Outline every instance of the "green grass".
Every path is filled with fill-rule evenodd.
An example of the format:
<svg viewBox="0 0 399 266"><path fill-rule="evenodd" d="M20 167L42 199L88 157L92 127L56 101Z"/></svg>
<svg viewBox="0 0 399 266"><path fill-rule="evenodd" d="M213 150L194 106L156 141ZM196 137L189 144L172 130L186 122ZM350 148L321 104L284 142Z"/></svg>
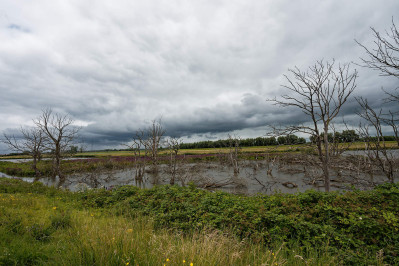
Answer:
<svg viewBox="0 0 399 266"><path fill-rule="evenodd" d="M113 191L97 190L74 193L46 187L39 183L30 184L17 180L0 178L0 265L127 265L191 265L273 265L337 265L341 264L370 265L398 264L399 184L381 186L369 192L328 193L312 191L295 195L279 195L246 197L219 192L215 193L199 190L193 187L162 186L147 190L124 186Z"/></svg>

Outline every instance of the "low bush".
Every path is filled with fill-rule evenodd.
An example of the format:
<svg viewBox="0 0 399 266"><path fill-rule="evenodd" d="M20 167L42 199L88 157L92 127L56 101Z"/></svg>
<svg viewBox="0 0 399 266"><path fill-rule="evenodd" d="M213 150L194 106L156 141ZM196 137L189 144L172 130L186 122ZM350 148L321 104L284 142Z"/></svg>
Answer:
<svg viewBox="0 0 399 266"><path fill-rule="evenodd" d="M346 263L357 263L364 260L364 254L370 252L374 255L382 249L389 263L399 263L399 184L385 184L371 191L339 192L324 193L312 190L294 195L286 194L247 196L234 195L223 192L210 192L190 187L168 186L158 186L148 190L134 187L120 187L111 192L99 191L93 191L82 193L81 198L87 206L112 208L118 212L131 215L137 214L144 215L149 215L154 218L156 228L172 228L187 234L193 230L213 229L224 230L233 233L240 238L270 244L276 241L286 242L287 244L298 243L303 246L319 246L329 242L329 248L335 252L339 252Z"/></svg>

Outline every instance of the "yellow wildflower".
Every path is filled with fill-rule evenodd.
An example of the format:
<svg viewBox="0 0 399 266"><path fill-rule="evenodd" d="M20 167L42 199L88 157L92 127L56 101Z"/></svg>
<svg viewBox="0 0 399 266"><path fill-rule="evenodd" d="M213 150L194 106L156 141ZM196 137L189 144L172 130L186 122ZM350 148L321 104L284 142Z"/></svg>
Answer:
<svg viewBox="0 0 399 266"><path fill-rule="evenodd" d="M187 261L183 260L183 264L184 263Z"/></svg>
<svg viewBox="0 0 399 266"><path fill-rule="evenodd" d="M193 266L193 263L190 263L190 266Z"/></svg>
<svg viewBox="0 0 399 266"><path fill-rule="evenodd" d="M58 208L55 206L54 205L53 210L56 210Z"/></svg>
<svg viewBox="0 0 399 266"><path fill-rule="evenodd" d="M132 233L133 231L133 229L127 229L128 234L129 233Z"/></svg>
<svg viewBox="0 0 399 266"><path fill-rule="evenodd" d="M170 261L168 257L166 260L168 263Z"/></svg>

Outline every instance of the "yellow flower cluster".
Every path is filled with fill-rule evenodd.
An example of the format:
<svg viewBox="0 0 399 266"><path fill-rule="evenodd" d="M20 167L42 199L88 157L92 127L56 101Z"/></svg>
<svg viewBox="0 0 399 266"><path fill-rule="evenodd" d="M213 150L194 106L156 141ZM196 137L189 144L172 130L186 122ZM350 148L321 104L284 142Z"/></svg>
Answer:
<svg viewBox="0 0 399 266"><path fill-rule="evenodd" d="M168 258L167 257L166 262L170 262L170 259ZM181 261L183 262L184 265L186 262L186 260ZM191 262L190 265L191 266L195 265ZM166 264L163 264L163 266L166 266Z"/></svg>

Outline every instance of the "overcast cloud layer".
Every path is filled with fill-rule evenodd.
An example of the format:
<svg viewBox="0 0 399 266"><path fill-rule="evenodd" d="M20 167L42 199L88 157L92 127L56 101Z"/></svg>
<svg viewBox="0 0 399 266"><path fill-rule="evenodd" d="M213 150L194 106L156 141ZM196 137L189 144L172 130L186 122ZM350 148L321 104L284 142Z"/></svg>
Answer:
<svg viewBox="0 0 399 266"><path fill-rule="evenodd" d="M359 57L365 56L364 50L355 43L354 38L369 47L373 45L371 26L382 32L390 27L392 18L399 10L399 0L377 1L373 0L351 1L336 0L276 1L170 1L30 1L6 0L0 2L0 132L12 132L20 126L32 124L31 120L40 115L42 108L52 107L54 111L71 115L83 128L81 132L83 140L94 148L113 148L128 141L136 129L145 127L152 119L161 117L169 135L182 137L186 140L223 138L231 131L246 137L265 135L265 125L275 123L290 123L307 120L301 113L276 107L265 100L282 94L283 75L294 66L304 69L320 59L330 60L334 58L338 62L360 62ZM377 106L381 103L380 87L391 89L398 86L398 80L379 76L377 72L353 65L359 72L356 94L365 96ZM343 111L346 118L354 121L356 107L352 100ZM0 154L6 150L4 146L0 146Z"/></svg>

